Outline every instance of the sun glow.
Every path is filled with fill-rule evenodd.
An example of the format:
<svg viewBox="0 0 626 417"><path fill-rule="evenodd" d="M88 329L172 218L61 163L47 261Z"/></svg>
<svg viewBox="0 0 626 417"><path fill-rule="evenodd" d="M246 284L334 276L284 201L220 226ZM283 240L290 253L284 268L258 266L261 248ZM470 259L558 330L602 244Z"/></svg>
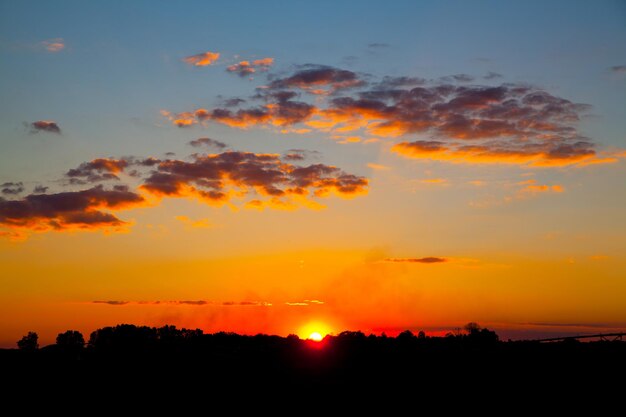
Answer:
<svg viewBox="0 0 626 417"><path fill-rule="evenodd" d="M308 339L316 342L319 342L323 340L323 336L318 332L313 332L309 335Z"/></svg>
<svg viewBox="0 0 626 417"><path fill-rule="evenodd" d="M317 342L321 342L325 336L331 333L332 329L327 324L316 321L314 322L310 322L301 327L298 333L301 338L312 341Z"/></svg>

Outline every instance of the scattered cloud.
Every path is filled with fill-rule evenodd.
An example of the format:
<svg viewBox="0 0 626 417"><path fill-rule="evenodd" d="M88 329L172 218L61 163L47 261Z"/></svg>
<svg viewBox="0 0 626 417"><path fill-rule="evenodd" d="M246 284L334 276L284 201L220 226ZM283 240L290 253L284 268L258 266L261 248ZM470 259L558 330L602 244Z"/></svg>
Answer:
<svg viewBox="0 0 626 417"><path fill-rule="evenodd" d="M235 64L228 66L226 70L229 72L237 74L241 77L245 77L257 72L266 72L273 65L274 59L269 57L266 58L250 61L245 60Z"/></svg>
<svg viewBox="0 0 626 417"><path fill-rule="evenodd" d="M207 51L199 54L193 55L183 58L183 61L191 65L201 67L208 66L213 64L220 58L220 53Z"/></svg>
<svg viewBox="0 0 626 417"><path fill-rule="evenodd" d="M198 138L187 143L193 147L203 147L212 148L220 150L224 149L228 146L224 143L214 139L208 138Z"/></svg>
<svg viewBox="0 0 626 417"><path fill-rule="evenodd" d="M448 180L443 178L426 178L428 179L424 179L420 180L420 183L424 184L439 185L446 185L448 184Z"/></svg>
<svg viewBox="0 0 626 417"><path fill-rule="evenodd" d="M65 192L53 194L31 194L19 200L6 200L0 197L0 226L21 230L39 231L81 229L118 229L128 224L107 211L115 211L135 207L145 203L144 198L138 194L125 189L106 189L101 185L86 190Z"/></svg>
<svg viewBox="0 0 626 417"><path fill-rule="evenodd" d="M41 45L49 52L54 53L62 51L66 47L65 42L63 38L54 38L46 40L45 40L41 42Z"/></svg>
<svg viewBox="0 0 626 417"><path fill-rule="evenodd" d="M297 88L312 94L320 95L332 93L342 90L358 87L365 85L365 81L359 78L359 76L354 72L328 66L308 64L288 77L275 79L269 84L269 88L275 90Z"/></svg>
<svg viewBox="0 0 626 417"><path fill-rule="evenodd" d="M374 163L367 163L367 166L372 169L378 171L382 171L391 170L391 167L385 165Z"/></svg>
<svg viewBox="0 0 626 417"><path fill-rule="evenodd" d="M46 186L38 185L34 187L33 192L35 194L37 194L46 193L49 188L48 186Z"/></svg>
<svg viewBox="0 0 626 417"><path fill-rule="evenodd" d="M401 263L419 263L426 264L443 263L448 261L448 258L436 257L424 257L422 258L388 258L384 259L384 262Z"/></svg>
<svg viewBox="0 0 626 417"><path fill-rule="evenodd" d="M45 132L52 133L61 134L61 130L58 124L54 121L50 121L41 120L30 123L31 133Z"/></svg>
<svg viewBox="0 0 626 417"><path fill-rule="evenodd" d="M0 192L5 195L17 195L23 192L24 190L24 186L22 182L6 182L2 184L0 184Z"/></svg>
<svg viewBox="0 0 626 417"><path fill-rule="evenodd" d="M503 77L503 75L499 73L490 71L485 75L484 74L483 79L488 80L498 79Z"/></svg>
<svg viewBox="0 0 626 417"><path fill-rule="evenodd" d="M348 198L367 193L369 182L365 177L347 173L337 167L318 163L305 166L295 165L290 161L299 160L318 153L304 150L292 150L286 155L228 151L216 154L193 154L187 160L127 157L122 159L100 158L84 163L66 173L70 185L80 185L109 180L119 181L121 174L132 177L134 181L141 181L137 191L131 191L129 186L121 184L106 188L100 185L81 191L69 191L46 195L47 187L36 188L34 193L19 199L10 200L0 197L0 227L14 231L89 230L122 231L128 224L110 212L147 205L147 201L142 194L148 194L155 197L187 197L218 205L243 200L246 207L261 209L267 208L292 210L301 207L317 209L324 207L314 200L332 195ZM212 227L211 223L205 219L194 220L180 215L178 220L191 227ZM23 191L22 183L5 183L0 190L5 195L15 195ZM200 145L216 145L209 138ZM152 199L151 204L158 202Z"/></svg>
<svg viewBox="0 0 626 417"><path fill-rule="evenodd" d="M355 72L332 67L308 64L298 67L291 75L270 78L268 85L259 87L253 98L263 100L265 104L232 110L226 107L210 109L200 108L193 111L180 113L162 112L175 126L185 127L212 122L243 129L254 127L277 127L281 133L300 133L319 132L342 143L369 143L386 139L405 138L392 147L392 152L408 158L467 164L506 164L541 167L584 166L617 162L623 155L620 150L613 152L597 152L595 142L578 131L577 124L590 109L589 105L573 102L531 85L506 83L494 86L464 84L476 80L468 74L458 74L436 80L404 76L395 77L385 76L377 82L368 82ZM500 74L491 72L482 78L493 79L500 78ZM317 97L306 96L301 100L296 98L303 92ZM418 141L406 137L420 135Z"/></svg>
<svg viewBox="0 0 626 417"><path fill-rule="evenodd" d="M120 173L129 165L128 161L123 159L103 158L98 158L88 162L81 163L78 168L70 169L65 175L70 179L70 183L75 185L79 184L81 185L110 180L119 180L119 178L116 174Z"/></svg>
<svg viewBox="0 0 626 417"><path fill-rule="evenodd" d="M309 196L323 197L333 193L342 196L349 196L365 193L369 182L365 178L346 173L336 167L322 164L316 164L305 167L296 166L284 161L276 154L260 154L230 151L219 154L205 155L193 155L191 162L179 160L169 160L161 161L145 180L141 188L154 195L175 197L192 196L204 201L219 204L227 202L234 194L241 198L252 191L261 196L269 197L274 203L290 203L295 199L305 199Z"/></svg>
<svg viewBox="0 0 626 417"><path fill-rule="evenodd" d="M532 194L553 192L554 193L560 193L564 192L564 187L560 185L552 185L538 184L536 180L532 179L525 181L520 182L517 184L523 187L518 193L518 198L522 198L528 194L532 195Z"/></svg>
<svg viewBox="0 0 626 417"><path fill-rule="evenodd" d="M626 74L626 65L617 65L609 68L609 72L610 71L615 74Z"/></svg>
<svg viewBox="0 0 626 417"><path fill-rule="evenodd" d="M193 220L186 216L182 215L180 216L176 216L175 219L183 223L186 227L193 228L209 229L214 227L211 221L207 219L203 219Z"/></svg>

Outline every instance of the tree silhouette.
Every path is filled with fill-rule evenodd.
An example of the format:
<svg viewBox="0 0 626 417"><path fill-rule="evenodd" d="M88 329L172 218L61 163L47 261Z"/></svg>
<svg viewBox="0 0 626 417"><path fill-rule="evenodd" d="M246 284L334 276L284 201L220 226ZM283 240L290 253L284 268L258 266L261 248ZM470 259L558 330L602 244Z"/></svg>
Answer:
<svg viewBox="0 0 626 417"><path fill-rule="evenodd" d="M69 330L65 332L57 335L56 342L57 346L65 350L70 351L76 351L80 350L84 347L85 343L84 337L79 331L73 330Z"/></svg>
<svg viewBox="0 0 626 417"><path fill-rule="evenodd" d="M18 342L17 340L17 345L20 350L27 351L36 351L39 347L38 340L38 336L36 332L28 332L28 334L24 336Z"/></svg>

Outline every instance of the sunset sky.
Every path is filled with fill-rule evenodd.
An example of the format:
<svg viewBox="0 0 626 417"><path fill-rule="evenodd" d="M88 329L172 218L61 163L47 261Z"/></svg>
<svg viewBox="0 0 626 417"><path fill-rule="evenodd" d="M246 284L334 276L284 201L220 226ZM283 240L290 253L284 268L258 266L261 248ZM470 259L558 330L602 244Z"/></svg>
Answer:
<svg viewBox="0 0 626 417"><path fill-rule="evenodd" d="M230 2L102 1L0 1L0 347L12 347L27 331L37 331L42 344L52 343L58 333L72 328L87 335L98 327L126 323L155 326L168 324L205 330L306 336L352 330L393 335L405 329L439 335L474 321L496 330L504 339L626 330L626 3L619 1L391 1L234 1Z"/></svg>

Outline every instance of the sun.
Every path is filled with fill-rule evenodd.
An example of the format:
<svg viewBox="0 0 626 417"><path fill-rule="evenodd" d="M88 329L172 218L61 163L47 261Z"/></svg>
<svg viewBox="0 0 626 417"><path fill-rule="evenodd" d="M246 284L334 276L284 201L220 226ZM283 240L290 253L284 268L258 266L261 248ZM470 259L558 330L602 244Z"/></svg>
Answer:
<svg viewBox="0 0 626 417"><path fill-rule="evenodd" d="M309 335L308 339L316 342L320 342L323 340L323 336L318 332L313 332Z"/></svg>
<svg viewBox="0 0 626 417"><path fill-rule="evenodd" d="M322 342L325 336L331 333L332 329L329 325L323 322L315 320L307 323L302 326L297 332L300 338L315 342Z"/></svg>

